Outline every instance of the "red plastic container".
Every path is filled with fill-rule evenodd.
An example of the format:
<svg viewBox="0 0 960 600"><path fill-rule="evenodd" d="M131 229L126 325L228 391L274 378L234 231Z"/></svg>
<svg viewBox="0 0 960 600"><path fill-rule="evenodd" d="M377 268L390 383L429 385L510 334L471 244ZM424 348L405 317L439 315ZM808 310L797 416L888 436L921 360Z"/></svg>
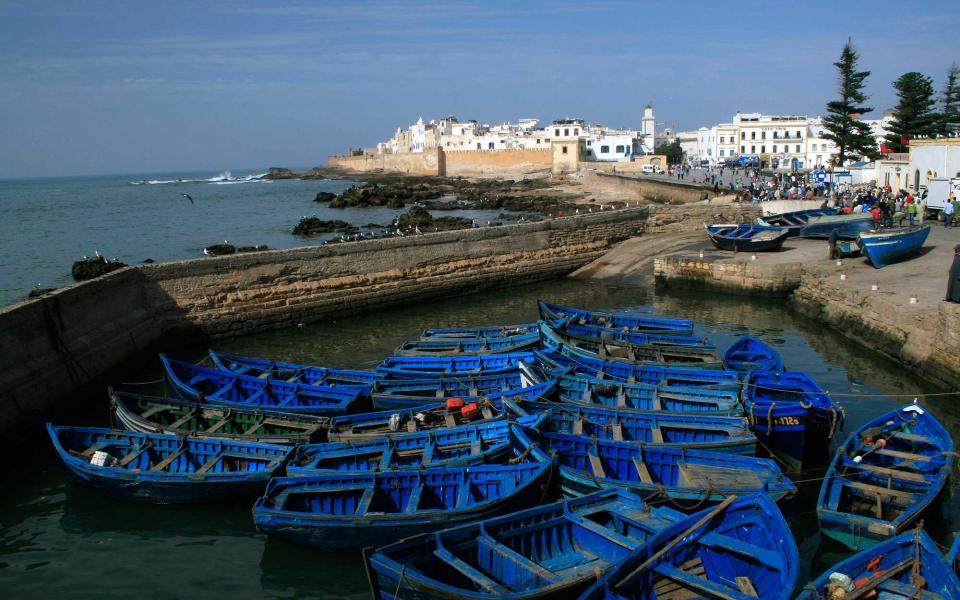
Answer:
<svg viewBox="0 0 960 600"><path fill-rule="evenodd" d="M463 398L456 397L458 398L451 398L446 401L446 408L448 411L452 411L460 409L464 406L464 402Z"/></svg>
<svg viewBox="0 0 960 600"><path fill-rule="evenodd" d="M471 420L479 414L479 409L477 403L471 403L463 406L461 410L461 414L464 420Z"/></svg>

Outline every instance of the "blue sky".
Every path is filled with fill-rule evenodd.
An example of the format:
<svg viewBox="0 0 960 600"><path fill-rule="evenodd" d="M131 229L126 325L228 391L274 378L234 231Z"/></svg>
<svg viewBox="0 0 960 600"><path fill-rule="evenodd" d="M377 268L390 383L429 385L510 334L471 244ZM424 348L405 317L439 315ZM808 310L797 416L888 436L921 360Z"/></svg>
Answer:
<svg viewBox="0 0 960 600"><path fill-rule="evenodd" d="M836 90L835 61L846 38L852 37L861 54L861 66L873 72L867 83L872 105L882 112L896 101L890 82L905 71L917 70L934 77L938 89L951 62L960 62L960 3L953 1L903 2L632 1L526 2L397 1L299 2L197 0L189 2L0 0L0 177L233 169L321 164L328 154L375 143L421 115L428 119L447 114L493 122L531 116L548 120L571 115L614 126L639 126L643 105L652 101L659 122L685 129L729 119L736 110L819 115Z"/></svg>

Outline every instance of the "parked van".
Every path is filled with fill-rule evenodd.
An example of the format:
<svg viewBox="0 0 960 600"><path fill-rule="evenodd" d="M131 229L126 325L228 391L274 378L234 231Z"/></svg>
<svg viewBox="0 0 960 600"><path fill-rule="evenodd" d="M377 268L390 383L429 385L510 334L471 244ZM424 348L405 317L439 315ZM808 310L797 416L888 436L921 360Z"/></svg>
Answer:
<svg viewBox="0 0 960 600"><path fill-rule="evenodd" d="M642 173L647 174L663 174L663 169L656 165L644 164L646 165L642 165Z"/></svg>
<svg viewBox="0 0 960 600"><path fill-rule="evenodd" d="M960 199L960 178L931 178L926 189L921 189L918 195L925 203L927 217L932 218L941 218L942 209L952 189L956 198Z"/></svg>

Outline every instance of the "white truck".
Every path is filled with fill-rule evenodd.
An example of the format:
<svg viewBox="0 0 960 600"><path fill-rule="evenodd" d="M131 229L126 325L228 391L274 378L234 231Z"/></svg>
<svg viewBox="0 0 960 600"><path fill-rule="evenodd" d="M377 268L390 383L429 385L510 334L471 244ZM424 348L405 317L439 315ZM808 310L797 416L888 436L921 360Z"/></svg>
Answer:
<svg viewBox="0 0 960 600"><path fill-rule="evenodd" d="M931 178L926 189L921 190L919 193L920 198L924 201L926 216L930 218L942 219L942 211L945 203L951 191L953 191L955 198L960 199L960 178Z"/></svg>

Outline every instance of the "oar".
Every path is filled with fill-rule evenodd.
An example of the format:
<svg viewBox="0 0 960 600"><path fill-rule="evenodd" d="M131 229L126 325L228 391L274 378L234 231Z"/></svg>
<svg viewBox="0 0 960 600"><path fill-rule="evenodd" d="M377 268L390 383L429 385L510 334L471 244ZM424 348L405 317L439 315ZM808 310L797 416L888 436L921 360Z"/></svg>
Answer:
<svg viewBox="0 0 960 600"><path fill-rule="evenodd" d="M725 509L737 498L734 494L725 499L707 514L665 546L624 577L614 585L614 590L618 590L625 586L632 579L641 572L675 546L687 536L701 527Z"/></svg>

